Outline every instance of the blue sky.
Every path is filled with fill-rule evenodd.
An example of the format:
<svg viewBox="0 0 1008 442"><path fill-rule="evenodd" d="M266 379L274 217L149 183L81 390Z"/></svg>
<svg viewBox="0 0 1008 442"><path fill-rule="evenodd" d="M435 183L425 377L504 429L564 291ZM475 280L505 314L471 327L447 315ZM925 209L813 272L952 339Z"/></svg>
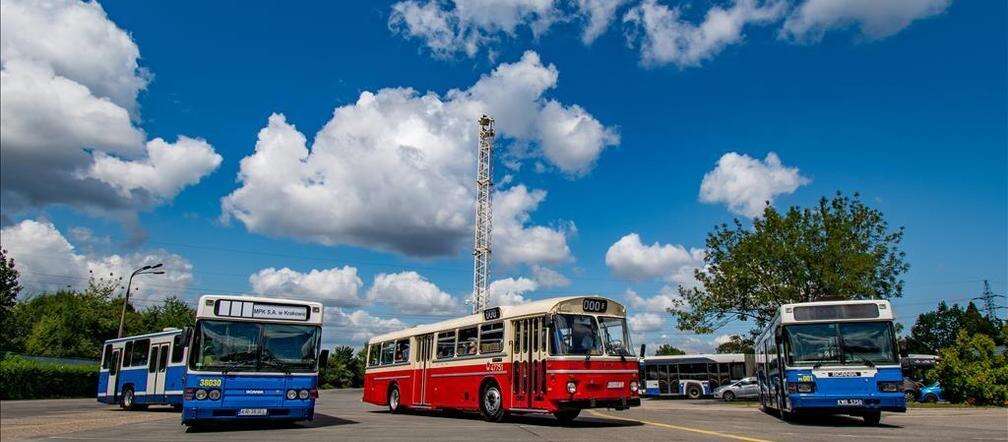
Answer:
<svg viewBox="0 0 1008 442"><path fill-rule="evenodd" d="M625 300L638 315L638 344L667 342L696 350L709 349L717 335L748 330L747 323L732 323L713 336L686 336L656 310L663 288L689 282L673 275L697 263L694 255L712 226L739 217L749 223L744 203L769 194L776 206L808 205L837 191L858 192L894 226L906 226L904 246L911 269L896 312L906 321L943 299L956 302L978 295L984 278L1003 294L1008 276L1008 160L1006 156L1006 11L1003 2L916 0L917 10L882 13L854 2L835 12L816 10L817 0L786 2L618 2L602 33L586 45L586 13L566 3L487 15L440 3L339 2L330 5L274 3L145 3L113 1L64 8L88 11L83 18L4 1L6 28L19 18L38 34L4 38L4 245L28 267L24 285L30 290L81 282L86 269L117 272L139 261L166 259L176 276L140 288L153 299L172 292L193 299L203 293L248 293L257 291L249 276L261 272L260 293L332 300L330 342L359 342L364 334L431 320L466 308L461 302L471 289L471 202L461 190L470 183L475 123L464 118L473 109L496 111L500 134L494 172L506 227L491 279L511 278L508 295L531 299L571 293L597 293ZM63 131L78 167L54 179L67 184L46 194L32 176L9 178L38 163L22 159L22 145L44 158L57 135L20 134L6 114L48 112L22 103L44 87L15 90L19 63L42 65L60 77L86 86L95 101L110 100L128 112L95 127L133 129L118 151L70 129ZM54 38L41 30L56 17L115 27L127 40L111 39L66 27ZM298 165L296 133L304 134L308 148L330 120L329 154ZM160 137L188 154L177 164L157 163L142 143ZM361 153L419 137L417 170L403 157ZM412 27L409 5L447 19L444 29ZM88 200L73 182L86 168L97 183L114 190ZM703 28L713 9L741 23L735 29ZM241 161L253 155L262 130L266 136L261 167L242 171ZM551 284L535 273L541 267L563 274L569 284ZM300 191L272 193L302 171ZM144 181L144 170L170 177L159 188ZM633 232L642 241L612 252L614 244ZM714 195L702 202L701 184L709 173ZM359 100L362 93L378 96L378 112ZM38 40L72 49L45 52ZM443 121L452 118L473 123L467 130ZM382 88L412 88L416 93L384 93ZM116 76L102 70L105 63L121 65ZM427 197L414 192L419 182L432 188ZM429 130L443 130L444 140L431 141ZM69 119L53 117L54 134ZM108 78L140 81L124 87ZM178 142L180 133L200 141Z"/></svg>

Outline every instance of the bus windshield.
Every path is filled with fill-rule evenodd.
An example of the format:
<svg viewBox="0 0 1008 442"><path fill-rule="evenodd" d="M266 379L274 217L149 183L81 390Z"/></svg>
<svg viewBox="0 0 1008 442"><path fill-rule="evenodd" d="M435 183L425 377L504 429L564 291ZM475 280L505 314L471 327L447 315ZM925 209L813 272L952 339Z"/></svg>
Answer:
<svg viewBox="0 0 1008 442"><path fill-rule="evenodd" d="M553 348L558 355L601 355L603 351L597 323L594 317L586 315L557 314L555 318L554 329L554 343Z"/></svg>
<svg viewBox="0 0 1008 442"><path fill-rule="evenodd" d="M607 354L617 356L634 356L630 340L625 318L611 317L598 317L599 321L605 343Z"/></svg>
<svg viewBox="0 0 1008 442"><path fill-rule="evenodd" d="M227 371L265 371L269 372L314 371L316 365L320 334L320 327L311 326L207 320L200 322L196 329L189 367L196 370Z"/></svg>
<svg viewBox="0 0 1008 442"><path fill-rule="evenodd" d="M860 365L882 363L897 363L891 324L887 322L846 322L842 323L824 323L789 325L785 327L785 344L789 363L795 365L820 365L828 363Z"/></svg>

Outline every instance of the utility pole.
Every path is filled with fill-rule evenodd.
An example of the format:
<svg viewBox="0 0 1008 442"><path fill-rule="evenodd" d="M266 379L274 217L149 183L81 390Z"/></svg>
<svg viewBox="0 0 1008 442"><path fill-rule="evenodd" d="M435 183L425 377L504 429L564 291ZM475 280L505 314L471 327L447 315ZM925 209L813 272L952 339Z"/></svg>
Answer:
<svg viewBox="0 0 1008 442"><path fill-rule="evenodd" d="M133 272L129 278L121 311L120 321L117 338L123 337L124 327L124 319L126 306L129 300L132 280L134 276L145 274L164 274L164 270L156 270L163 266L162 262L155 265L147 265L137 269Z"/></svg>
<svg viewBox="0 0 1008 442"><path fill-rule="evenodd" d="M983 282L984 286L984 290L982 295L978 297L972 298L972 300L980 300L984 302L984 309L986 312L988 320L992 320L997 319L997 309L1004 308L996 304L996 298L1003 298L1006 296L994 294L990 289L989 281L985 279Z"/></svg>
<svg viewBox="0 0 1008 442"><path fill-rule="evenodd" d="M492 228L491 209L492 177L492 161L493 139L495 135L493 118L484 115L478 120L479 128L479 137L476 180L477 192L475 212L476 220L474 239L474 269L472 302L474 314L486 307L491 249L491 232Z"/></svg>

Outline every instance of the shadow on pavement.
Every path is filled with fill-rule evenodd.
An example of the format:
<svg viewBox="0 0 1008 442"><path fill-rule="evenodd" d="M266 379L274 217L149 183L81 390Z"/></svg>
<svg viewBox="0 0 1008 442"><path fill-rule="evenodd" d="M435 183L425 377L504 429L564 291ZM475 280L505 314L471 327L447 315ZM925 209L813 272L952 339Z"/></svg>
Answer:
<svg viewBox="0 0 1008 442"><path fill-rule="evenodd" d="M808 415L806 416L800 416L793 418L789 423L793 425L805 426L834 427L852 427L875 428L903 428L903 426L886 424L883 416L883 420L879 425L871 426L865 424L862 418L848 415Z"/></svg>
<svg viewBox="0 0 1008 442"><path fill-rule="evenodd" d="M563 424L549 415L526 414L528 415L508 415L503 422L550 427L589 428L606 428L644 426L644 424L635 420L609 419L583 415L569 424ZM399 413L411 415L424 416L434 418L484 421L478 413L449 410L439 411L413 410L404 410ZM390 414L388 410L372 410L371 413L382 414Z"/></svg>
<svg viewBox="0 0 1008 442"><path fill-rule="evenodd" d="M275 429L306 428L320 428L353 424L359 423L356 421L348 420L324 414L316 413L314 420L303 422L252 421L209 422L192 426L186 429L186 433L204 433L227 432L253 431Z"/></svg>

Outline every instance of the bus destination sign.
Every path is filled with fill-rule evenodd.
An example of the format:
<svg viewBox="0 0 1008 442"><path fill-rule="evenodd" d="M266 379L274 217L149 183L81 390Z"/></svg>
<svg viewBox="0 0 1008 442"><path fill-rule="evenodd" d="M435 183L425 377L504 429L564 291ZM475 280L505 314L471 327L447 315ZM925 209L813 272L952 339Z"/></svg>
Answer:
<svg viewBox="0 0 1008 442"><path fill-rule="evenodd" d="M493 307L495 308L485 309L483 312L485 321L490 321L498 319L501 317L501 312L499 307Z"/></svg>
<svg viewBox="0 0 1008 442"><path fill-rule="evenodd" d="M603 313L607 311L608 301L604 299L592 298L587 298L583 300L583 309L585 312L596 313Z"/></svg>
<svg viewBox="0 0 1008 442"><path fill-rule="evenodd" d="M252 301L224 300L217 300L216 313L219 316L235 317L253 319L265 319L299 321L304 321L308 320L309 316L308 306L300 305L256 302Z"/></svg>

